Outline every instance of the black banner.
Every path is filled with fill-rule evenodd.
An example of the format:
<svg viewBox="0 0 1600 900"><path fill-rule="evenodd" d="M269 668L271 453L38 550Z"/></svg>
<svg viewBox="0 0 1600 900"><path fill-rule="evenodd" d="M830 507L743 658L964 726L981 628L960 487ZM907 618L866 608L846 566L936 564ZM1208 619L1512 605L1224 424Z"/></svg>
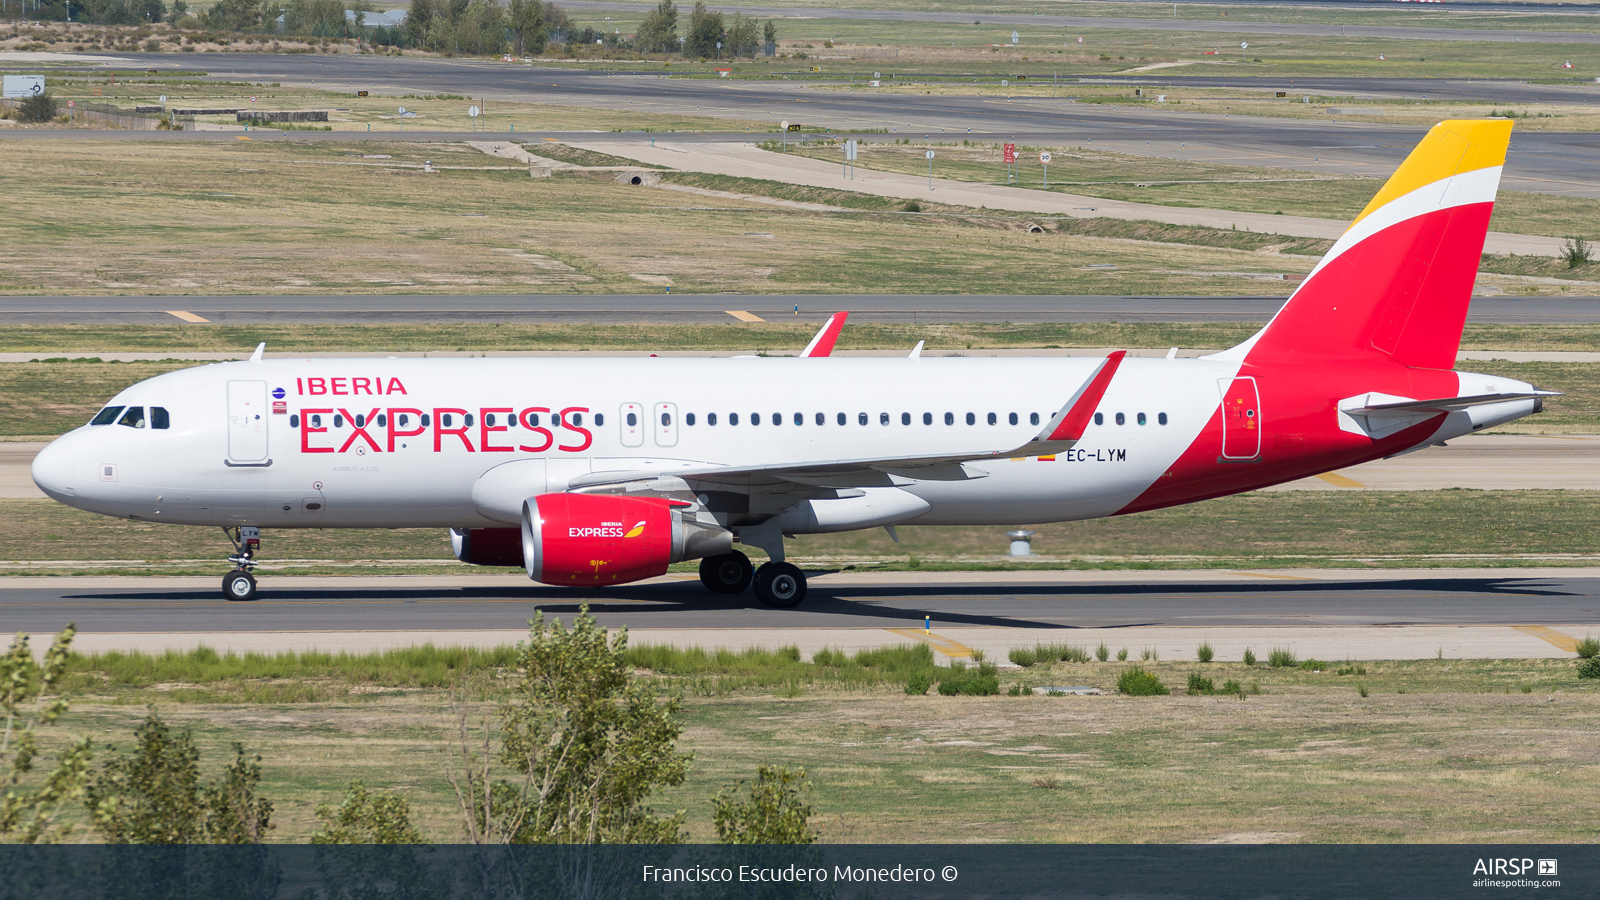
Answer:
<svg viewBox="0 0 1600 900"><path fill-rule="evenodd" d="M825 900L995 897L1130 900L1134 898L1289 898L1357 900L1531 896L1584 897L1600 895L1600 848L1587 845L1389 845L1178 846L1166 845L669 846L144 846L69 845L36 847L0 846L0 900L221 900L524 900Z"/></svg>

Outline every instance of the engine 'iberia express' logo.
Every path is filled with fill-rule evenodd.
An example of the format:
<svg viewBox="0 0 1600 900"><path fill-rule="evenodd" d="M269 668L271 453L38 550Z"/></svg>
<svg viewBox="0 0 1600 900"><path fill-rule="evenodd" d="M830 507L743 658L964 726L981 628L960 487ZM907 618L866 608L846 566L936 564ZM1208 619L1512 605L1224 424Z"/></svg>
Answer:
<svg viewBox="0 0 1600 900"><path fill-rule="evenodd" d="M646 525L646 520L641 520L623 536L626 538L631 538L639 536L644 532Z"/></svg>

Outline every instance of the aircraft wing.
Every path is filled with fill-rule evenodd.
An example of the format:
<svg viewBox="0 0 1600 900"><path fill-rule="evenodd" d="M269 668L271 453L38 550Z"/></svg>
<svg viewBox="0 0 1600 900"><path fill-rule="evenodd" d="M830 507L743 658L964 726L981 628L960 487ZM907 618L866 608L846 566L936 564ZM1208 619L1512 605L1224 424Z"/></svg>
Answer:
<svg viewBox="0 0 1600 900"><path fill-rule="evenodd" d="M887 486L922 480L963 480L986 474L966 468L965 463L1058 453L1070 449L1080 440L1094 412L1127 352L1117 350L1101 362L1090 376L1033 438L1020 445L951 453L828 460L793 461L758 465L688 467L668 470L597 472L572 479L569 490L599 492L609 489L637 489L638 483L677 479L690 485L729 485L750 486L785 483L824 488Z"/></svg>

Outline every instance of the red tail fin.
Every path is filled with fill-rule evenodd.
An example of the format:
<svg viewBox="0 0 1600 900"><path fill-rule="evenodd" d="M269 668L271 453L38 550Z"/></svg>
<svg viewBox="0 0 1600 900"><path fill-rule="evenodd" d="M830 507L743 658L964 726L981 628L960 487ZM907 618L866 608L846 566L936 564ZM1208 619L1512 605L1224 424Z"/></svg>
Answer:
<svg viewBox="0 0 1600 900"><path fill-rule="evenodd" d="M1253 362L1346 358L1378 354L1412 367L1451 369L1455 360L1512 126L1510 120L1456 120L1439 123L1430 131L1264 330L1223 356L1242 356Z"/></svg>

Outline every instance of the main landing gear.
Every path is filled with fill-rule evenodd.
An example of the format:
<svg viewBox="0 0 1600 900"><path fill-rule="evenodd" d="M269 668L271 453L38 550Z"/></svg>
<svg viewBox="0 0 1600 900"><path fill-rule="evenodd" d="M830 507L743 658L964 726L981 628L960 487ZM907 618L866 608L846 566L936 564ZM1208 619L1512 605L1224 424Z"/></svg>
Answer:
<svg viewBox="0 0 1600 900"><path fill-rule="evenodd" d="M257 526L242 526L234 529L223 529L236 551L227 558L236 568L223 577L222 590L225 600L241 602L251 601L256 598L257 590L256 580L250 570L257 565L254 558L260 548L260 532Z"/></svg>
<svg viewBox="0 0 1600 900"><path fill-rule="evenodd" d="M804 573L794 565L784 562L769 562L754 570L748 557L740 551L735 550L728 553L702 559L700 566L700 579L706 588L714 593L731 595L741 593L753 583L755 596L764 605L776 608L793 608L803 602L806 592L806 579Z"/></svg>

